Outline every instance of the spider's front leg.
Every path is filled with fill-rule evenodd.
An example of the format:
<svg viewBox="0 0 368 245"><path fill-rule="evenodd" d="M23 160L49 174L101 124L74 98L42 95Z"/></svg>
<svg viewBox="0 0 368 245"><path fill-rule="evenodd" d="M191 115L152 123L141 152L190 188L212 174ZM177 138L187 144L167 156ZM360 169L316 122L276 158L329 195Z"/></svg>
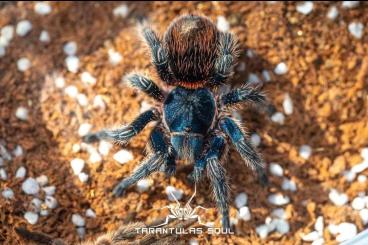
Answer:
<svg viewBox="0 0 368 245"><path fill-rule="evenodd" d="M159 119L158 112L154 109L142 113L135 119L133 121L130 125L114 130L104 130L94 133L88 134L81 139L85 142L90 143L95 142L99 140L108 140L115 141L121 143L126 143L133 137L143 130L144 128L149 122L157 120Z"/></svg>
<svg viewBox="0 0 368 245"><path fill-rule="evenodd" d="M124 179L114 188L113 193L115 196L119 196L123 195L125 190L130 186L134 184L140 180L147 177L154 172L159 171L162 166L167 166L164 171L168 174L175 174L175 158L171 149L170 151L171 146L167 144L165 140L164 135L160 128L156 126L152 132L150 136L150 147L152 152L134 172L132 175Z"/></svg>

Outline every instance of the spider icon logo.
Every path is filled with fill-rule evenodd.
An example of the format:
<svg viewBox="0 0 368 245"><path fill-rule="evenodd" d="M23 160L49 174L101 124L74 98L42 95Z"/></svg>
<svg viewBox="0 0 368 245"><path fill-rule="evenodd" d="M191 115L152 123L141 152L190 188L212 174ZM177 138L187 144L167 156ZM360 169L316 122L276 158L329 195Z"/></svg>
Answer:
<svg viewBox="0 0 368 245"><path fill-rule="evenodd" d="M173 193L172 190L169 190L170 195L172 196L176 203L177 204L171 204L163 207L160 209L165 209L165 208L169 209L170 213L166 218L165 222L159 225L155 226L152 226L155 228L163 226L169 223L170 219L177 219L182 220L197 219L197 220L199 224L208 227L212 227L202 222L200 217L197 213L198 208L199 209L208 210L208 209L201 206L197 206L193 209L190 205L191 201L192 201L196 194L196 183L195 185L195 189L193 195L185 205L184 207L180 207L182 206Z"/></svg>

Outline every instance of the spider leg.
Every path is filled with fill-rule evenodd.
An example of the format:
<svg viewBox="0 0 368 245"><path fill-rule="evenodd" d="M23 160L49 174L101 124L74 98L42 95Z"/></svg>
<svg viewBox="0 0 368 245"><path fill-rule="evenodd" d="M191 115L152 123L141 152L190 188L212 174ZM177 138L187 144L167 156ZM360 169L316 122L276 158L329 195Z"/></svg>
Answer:
<svg viewBox="0 0 368 245"><path fill-rule="evenodd" d="M220 120L220 126L223 131L227 134L245 162L254 170L257 172L259 181L262 185L266 185L268 182L267 176L264 169L264 165L263 161L256 151L253 148L250 142L246 139L244 134L241 129L234 120L228 117L225 117Z"/></svg>
<svg viewBox="0 0 368 245"><path fill-rule="evenodd" d="M147 27L146 26L143 30L143 35L147 43L150 48L152 56L152 62L155 66L158 73L158 74L162 80L168 83L169 83L173 80L172 78L173 76L169 68L168 60L168 56L167 52L162 45L161 41L153 30Z"/></svg>
<svg viewBox="0 0 368 245"><path fill-rule="evenodd" d="M193 219L197 219L197 220L199 224L204 226L207 227L212 227L210 226L209 226L201 221L201 219L199 215L194 215L189 218Z"/></svg>
<svg viewBox="0 0 368 245"><path fill-rule="evenodd" d="M150 79L144 76L137 74L131 74L126 77L126 78L130 83L132 86L141 90L151 97L158 101L163 101L164 97L163 93L162 92L158 86Z"/></svg>
<svg viewBox="0 0 368 245"><path fill-rule="evenodd" d="M130 125L114 130L104 130L97 132L88 134L81 139L86 143L90 143L105 139L105 140L109 140L116 141L120 143L127 143L132 137L136 135L150 122L158 119L157 111L153 109L142 113L135 119L133 121Z"/></svg>
<svg viewBox="0 0 368 245"><path fill-rule="evenodd" d="M134 172L132 175L124 179L114 188L113 193L116 196L121 196L128 187L134 184L141 179L147 177L152 173L158 171L162 165L169 161L171 153L169 147L165 141L164 136L160 128L156 126L151 133L150 138L150 147L152 152Z"/></svg>
<svg viewBox="0 0 368 245"><path fill-rule="evenodd" d="M177 218L173 215L168 215L166 218L165 222L161 224L156 226L152 226L152 228L154 228L166 225L169 223L170 218L173 219Z"/></svg>

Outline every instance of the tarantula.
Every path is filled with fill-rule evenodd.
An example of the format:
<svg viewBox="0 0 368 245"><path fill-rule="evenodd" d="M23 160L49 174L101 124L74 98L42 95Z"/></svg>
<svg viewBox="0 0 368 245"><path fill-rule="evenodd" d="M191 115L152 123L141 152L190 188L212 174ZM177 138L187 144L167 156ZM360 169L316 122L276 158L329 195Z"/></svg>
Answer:
<svg viewBox="0 0 368 245"><path fill-rule="evenodd" d="M218 207L222 214L222 226L230 229L228 200L229 196L229 189L225 171L221 163L227 152L227 145L230 140L247 164L256 172L261 183L266 185L267 179L262 160L246 137L240 125L231 115L232 106L245 102L253 102L257 105L266 108L266 99L259 89L248 86L244 86L222 94L216 88L225 83L232 74L232 70L238 51L237 42L232 34L219 31L215 25L206 17L194 15L185 15L174 20L161 39L151 28L143 27L143 36L150 49L153 63L161 80L167 84L169 89L165 91L158 87L150 78L136 74L128 75L127 80L134 87L142 91L158 102L158 106L139 115L131 124L115 130L104 130L86 135L83 140L89 143L103 139L127 143L132 137L136 135L151 121L157 122L149 138L150 151L149 155L131 176L124 179L113 189L114 196L121 196L128 187L156 171L163 171L169 176L174 174L176 170L176 163L180 161L194 164L194 169L190 176L193 181L198 182L201 178L205 169L211 182L214 195Z"/></svg>

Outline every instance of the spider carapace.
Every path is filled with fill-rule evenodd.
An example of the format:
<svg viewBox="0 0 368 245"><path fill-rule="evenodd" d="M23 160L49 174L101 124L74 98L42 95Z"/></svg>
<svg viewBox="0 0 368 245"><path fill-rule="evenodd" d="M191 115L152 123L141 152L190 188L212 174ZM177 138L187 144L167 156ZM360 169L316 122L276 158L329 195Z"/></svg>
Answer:
<svg viewBox="0 0 368 245"><path fill-rule="evenodd" d="M185 15L174 20L161 39L150 27L143 28L143 36L151 51L152 61L160 78L167 86L166 91L159 88L150 78L137 74L128 75L126 80L134 87L142 91L158 102L155 107L141 114L130 124L121 128L113 130L104 130L87 135L82 139L86 142L92 142L102 139L111 140L126 143L137 134L150 122L155 120L156 124L150 135L149 154L132 175L122 180L112 192L117 196L121 196L129 186L157 171L163 171L169 176L175 173L177 162L184 161L194 165L193 172L189 175L193 181L198 182L205 171L210 180L217 205L222 215L222 224L224 228L230 228L229 215L229 187L223 164L229 142L233 144L244 160L258 175L259 180L263 183L267 182L263 161L254 149L245 135L238 121L234 120L231 113L235 106L247 102L252 102L262 107L267 105L265 96L256 88L245 86L223 93L217 88L225 83L232 74L232 70L238 51L237 43L232 34L219 31L215 25L206 17L194 15Z"/></svg>

